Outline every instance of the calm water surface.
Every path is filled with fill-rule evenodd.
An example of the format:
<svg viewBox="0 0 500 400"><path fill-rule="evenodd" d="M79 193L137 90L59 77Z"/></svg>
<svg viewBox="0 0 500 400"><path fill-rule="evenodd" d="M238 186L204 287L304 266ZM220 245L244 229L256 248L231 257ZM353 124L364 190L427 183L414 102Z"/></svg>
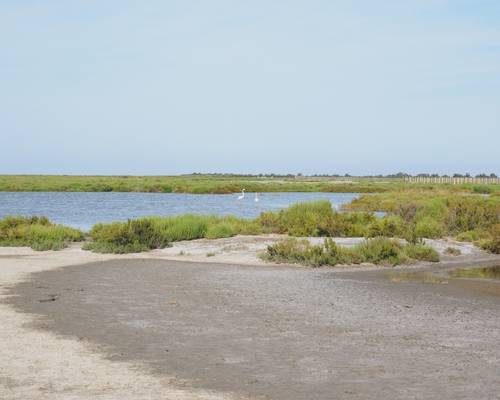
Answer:
<svg viewBox="0 0 500 400"><path fill-rule="evenodd" d="M9 215L43 215L55 222L85 230L89 230L93 224L100 222L122 221L142 216L159 215L175 215L189 213L223 215L233 215L250 218L256 217L263 211L283 209L294 203L299 202L327 199L337 208L359 196L355 193L264 193L259 195L260 201L255 203L255 193L248 193L243 200L238 200L238 194L224 195L205 195L158 193L121 193L111 192L101 193L27 192L0 192L0 218Z"/></svg>

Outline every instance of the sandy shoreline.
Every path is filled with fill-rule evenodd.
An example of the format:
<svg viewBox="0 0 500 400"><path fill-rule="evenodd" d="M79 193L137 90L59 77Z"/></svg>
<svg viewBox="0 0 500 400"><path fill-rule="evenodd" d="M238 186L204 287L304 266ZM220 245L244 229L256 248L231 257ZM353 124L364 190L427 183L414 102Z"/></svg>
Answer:
<svg viewBox="0 0 500 400"><path fill-rule="evenodd" d="M100 354L95 353L86 343L62 337L50 332L33 329L33 316L17 311L3 301L0 305L0 319L2 323L0 334L0 399L87 399L97 395L104 399L222 399L241 398L241 395L234 395L200 389L181 388L183 383L173 377L153 375L142 369L142 364L131 361L111 361ZM100 255L84 251L75 246L58 252L35 252L26 248L0 248L0 293L2 301L9 288L27 279L30 274L57 269L61 267L114 260L173 260L250 265L264 265L256 255L268 245L281 237L272 235L263 237L241 237L211 241L202 240L176 243L174 247L141 254L123 255ZM470 245L451 243L461 248L463 256L444 259L443 267L459 263L493 262L495 258ZM432 245L443 250L451 242L437 241ZM353 244L357 240L343 239L346 244ZM355 267L359 269L373 269L373 267Z"/></svg>

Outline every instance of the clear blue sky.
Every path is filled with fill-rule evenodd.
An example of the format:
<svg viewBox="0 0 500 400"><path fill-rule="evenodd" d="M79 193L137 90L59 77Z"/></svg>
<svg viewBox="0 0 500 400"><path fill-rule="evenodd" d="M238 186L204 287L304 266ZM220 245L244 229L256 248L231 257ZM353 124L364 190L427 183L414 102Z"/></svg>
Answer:
<svg viewBox="0 0 500 400"><path fill-rule="evenodd" d="M409 172L469 173L490 172L500 173L500 0L358 0L146 1L36 1L0 0L0 173L169 174L196 172L370 173Z"/></svg>

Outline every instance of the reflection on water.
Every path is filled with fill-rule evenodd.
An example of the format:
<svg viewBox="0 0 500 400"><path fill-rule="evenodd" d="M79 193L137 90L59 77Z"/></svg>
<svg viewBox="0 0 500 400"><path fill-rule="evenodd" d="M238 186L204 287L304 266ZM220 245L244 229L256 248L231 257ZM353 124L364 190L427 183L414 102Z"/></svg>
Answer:
<svg viewBox="0 0 500 400"><path fill-rule="evenodd" d="M474 293L478 295L500 296L500 266L495 266L491 267L479 267L461 268L450 270L444 270L405 272L390 271L388 278L392 282L401 283L408 282L417 283L436 284L438 285L445 284L447 289L453 290L457 293Z"/></svg>
<svg viewBox="0 0 500 400"><path fill-rule="evenodd" d="M156 215L160 216L190 213L210 215L233 215L246 218L254 218L264 211L284 209L292 203L328 199L336 209L358 197L355 193L260 193L258 203L253 193L247 193L244 199L238 200L239 193L226 195L159 193L122 193L110 192L106 193L44 192L0 192L0 218L9 215L44 215L55 222L86 230L90 229L93 224L100 222L122 221L143 216Z"/></svg>
<svg viewBox="0 0 500 400"><path fill-rule="evenodd" d="M450 275L456 278L491 279L496 280L500 280L500 265L498 266L489 267L481 268L468 268L458 269L451 272L450 271Z"/></svg>
<svg viewBox="0 0 500 400"><path fill-rule="evenodd" d="M444 277L438 275L432 272L421 272L423 271L415 272L397 272L393 271L389 273L389 278L391 282L397 282L395 283L404 282L417 282L421 283L442 284L448 284L448 279Z"/></svg>
<svg viewBox="0 0 500 400"><path fill-rule="evenodd" d="M450 278L461 279L479 279L500 280L500 264L499 266L485 267L479 267L461 268L448 271L423 271L409 272L391 271L389 274L389 280L392 282L413 282L439 284L447 284Z"/></svg>

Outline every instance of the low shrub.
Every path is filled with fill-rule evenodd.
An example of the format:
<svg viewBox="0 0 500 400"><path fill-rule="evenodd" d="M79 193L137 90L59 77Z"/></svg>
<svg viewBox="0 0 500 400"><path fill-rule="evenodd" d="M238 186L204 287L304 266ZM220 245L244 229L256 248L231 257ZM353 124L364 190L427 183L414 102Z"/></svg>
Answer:
<svg viewBox="0 0 500 400"><path fill-rule="evenodd" d="M281 263L294 263L316 267L324 265L353 264L366 263L396 265L405 263L410 260L439 261L439 255L435 250L423 245L401 244L399 241L378 237L376 238L368 239L362 243L351 248L338 246L328 237L323 244L313 245L308 240L291 238L268 246L267 251L261 258L269 261Z"/></svg>
<svg viewBox="0 0 500 400"><path fill-rule="evenodd" d="M219 224L210 225L206 232L205 237L208 239L225 238L234 236L236 233L230 225L226 223L217 223Z"/></svg>
<svg viewBox="0 0 500 400"><path fill-rule="evenodd" d="M256 221L260 226L262 231L268 233L286 233L291 236L303 237L312 236L361 237L367 235L369 225L375 223L378 219L371 213L364 212L348 213L339 213L335 211L329 201L325 200L307 203L298 203L278 212L264 212L258 217Z"/></svg>
<svg viewBox="0 0 500 400"><path fill-rule="evenodd" d="M381 237L371 239L367 240L351 249L353 253L359 255L362 261L375 264L382 264L380 263L395 265L401 264L407 261L405 254L402 250L404 246L397 241Z"/></svg>
<svg viewBox="0 0 500 400"><path fill-rule="evenodd" d="M171 242L204 238L212 239L229 237L239 234L256 234L262 232L257 222L233 217L225 217L190 215L168 217L148 217L135 220L105 224L97 224L92 228L90 235L92 242L85 244L84 249L102 253L125 253L138 252L167 247Z"/></svg>
<svg viewBox="0 0 500 400"><path fill-rule="evenodd" d="M302 203L295 204L286 209L279 212L279 219L280 231L284 231L293 236L325 236L330 234L334 223L334 213L330 201L316 201L318 202Z"/></svg>
<svg viewBox="0 0 500 400"><path fill-rule="evenodd" d="M427 216L415 223L415 235L420 238L438 238L443 236L443 229L440 223L435 219Z"/></svg>
<svg viewBox="0 0 500 400"><path fill-rule="evenodd" d="M480 242L480 246L484 249L492 253L496 254L500 254L500 236L489 240L485 240Z"/></svg>
<svg viewBox="0 0 500 400"><path fill-rule="evenodd" d="M472 231L468 231L462 232L455 236L455 239L459 241L466 242L473 242L479 240L481 237L481 232L477 230L470 230Z"/></svg>
<svg viewBox="0 0 500 400"><path fill-rule="evenodd" d="M407 257L411 259L430 262L438 262L440 258L438 252L434 249L425 245L421 244L411 244L411 243L404 246L403 250Z"/></svg>
<svg viewBox="0 0 500 400"><path fill-rule="evenodd" d="M204 237L208 229L210 217L186 214L186 215L167 217L153 217L147 218L152 222L154 227L159 233L163 237L169 242L198 239Z"/></svg>
<svg viewBox="0 0 500 400"><path fill-rule="evenodd" d="M152 220L148 219L140 219L136 220L130 220L125 223L98 224L93 227L90 233L93 242L85 244L84 249L91 250L103 253L125 253L145 251L156 248L162 248L168 245L168 238L159 231Z"/></svg>
<svg viewBox="0 0 500 400"><path fill-rule="evenodd" d="M59 250L68 246L70 242L82 241L84 237L83 233L78 230L65 226L52 223L45 217L41 217L35 216L31 217L17 216L8 216L0 221L0 246L28 246L35 250L41 251L46 250Z"/></svg>
<svg viewBox="0 0 500 400"><path fill-rule="evenodd" d="M400 216L393 215L389 215L382 218L377 219L369 225L367 235L369 237L385 236L386 237L400 237L404 235L405 229L404 222Z"/></svg>
<svg viewBox="0 0 500 400"><path fill-rule="evenodd" d="M488 231L489 238L481 240L479 244L482 248L488 251L496 254L500 254L500 224L496 224L491 227Z"/></svg>
<svg viewBox="0 0 500 400"><path fill-rule="evenodd" d="M384 211L391 215L396 215L400 217L406 227L406 231L403 237L418 239L423 237L434 238L461 235L465 232L470 232L461 237L465 240L474 241L482 237L470 237L476 233L487 231L494 225L500 223L500 195L494 193L487 197L481 195L467 194L441 190L402 190L375 194L364 195L344 207L350 210L355 211Z"/></svg>

